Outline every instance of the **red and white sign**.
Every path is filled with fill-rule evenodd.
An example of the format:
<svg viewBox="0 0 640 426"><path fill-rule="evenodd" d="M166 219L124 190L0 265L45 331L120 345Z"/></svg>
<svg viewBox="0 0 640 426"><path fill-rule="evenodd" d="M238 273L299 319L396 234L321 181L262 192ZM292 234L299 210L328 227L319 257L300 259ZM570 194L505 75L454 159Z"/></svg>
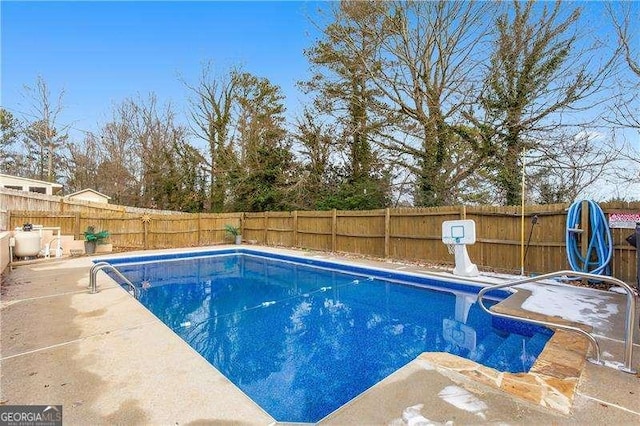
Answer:
<svg viewBox="0 0 640 426"><path fill-rule="evenodd" d="M637 222L640 222L640 213L610 213L609 216L609 224L610 228L620 228L635 229Z"/></svg>

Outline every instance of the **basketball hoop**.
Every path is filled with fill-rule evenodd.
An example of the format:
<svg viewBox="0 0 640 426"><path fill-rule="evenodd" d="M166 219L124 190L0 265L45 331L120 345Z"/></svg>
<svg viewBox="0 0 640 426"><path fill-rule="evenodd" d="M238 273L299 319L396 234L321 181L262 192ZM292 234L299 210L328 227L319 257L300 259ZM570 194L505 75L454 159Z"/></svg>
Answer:
<svg viewBox="0 0 640 426"><path fill-rule="evenodd" d="M478 271L477 266L470 261L466 247L466 245L474 244L476 239L475 232L475 222L472 220L456 220L452 221L444 221L442 224L442 241L447 247L448 253L455 255L455 266L453 270L453 275L474 276L478 276Z"/></svg>
<svg viewBox="0 0 640 426"><path fill-rule="evenodd" d="M460 244L461 237L451 237L453 238L453 242L446 243L449 254L455 254L455 246L459 244Z"/></svg>

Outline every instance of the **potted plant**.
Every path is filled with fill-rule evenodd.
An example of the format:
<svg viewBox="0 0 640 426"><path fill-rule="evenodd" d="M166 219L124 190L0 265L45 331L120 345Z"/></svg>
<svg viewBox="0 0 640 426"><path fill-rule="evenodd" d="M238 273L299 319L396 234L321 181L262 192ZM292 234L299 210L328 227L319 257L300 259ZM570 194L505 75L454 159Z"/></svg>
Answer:
<svg viewBox="0 0 640 426"><path fill-rule="evenodd" d="M96 232L94 226L88 226L84 232L85 242L84 242L86 254L94 254L96 250L96 244L100 243L109 236L108 231L104 230Z"/></svg>
<svg viewBox="0 0 640 426"><path fill-rule="evenodd" d="M234 240L235 244L241 244L242 240L242 236L239 227L229 224L225 224L225 231L228 236L229 236Z"/></svg>

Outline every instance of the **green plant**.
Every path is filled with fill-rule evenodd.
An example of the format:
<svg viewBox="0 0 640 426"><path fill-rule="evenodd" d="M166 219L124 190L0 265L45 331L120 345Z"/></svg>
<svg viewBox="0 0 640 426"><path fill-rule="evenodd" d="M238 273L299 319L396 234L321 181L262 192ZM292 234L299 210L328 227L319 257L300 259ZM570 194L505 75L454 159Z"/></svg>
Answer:
<svg viewBox="0 0 640 426"><path fill-rule="evenodd" d="M86 230L84 232L85 241L92 242L96 242L98 243L107 238L109 235L108 231L104 230L97 232L95 231L95 227L93 226L88 226Z"/></svg>
<svg viewBox="0 0 640 426"><path fill-rule="evenodd" d="M240 228L236 226L229 224L225 224L225 231L227 235L234 237L240 235Z"/></svg>

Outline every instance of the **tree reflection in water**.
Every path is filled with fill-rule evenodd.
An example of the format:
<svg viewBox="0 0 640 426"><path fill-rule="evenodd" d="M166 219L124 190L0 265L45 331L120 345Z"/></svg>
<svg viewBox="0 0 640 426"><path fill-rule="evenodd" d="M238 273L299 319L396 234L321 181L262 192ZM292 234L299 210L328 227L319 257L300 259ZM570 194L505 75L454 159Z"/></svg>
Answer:
<svg viewBox="0 0 640 426"><path fill-rule="evenodd" d="M445 351L468 357L474 348L460 346L449 337L443 336L443 323L452 324L456 318L456 295L450 292L418 290L414 287L293 263L245 255L235 255L122 267L121 271L135 283L148 282L148 288L142 291L140 301L234 383L279 421L317 421L410 361L425 351ZM473 303L468 309L465 328L473 331L478 342L497 330L482 325L492 321Z"/></svg>

